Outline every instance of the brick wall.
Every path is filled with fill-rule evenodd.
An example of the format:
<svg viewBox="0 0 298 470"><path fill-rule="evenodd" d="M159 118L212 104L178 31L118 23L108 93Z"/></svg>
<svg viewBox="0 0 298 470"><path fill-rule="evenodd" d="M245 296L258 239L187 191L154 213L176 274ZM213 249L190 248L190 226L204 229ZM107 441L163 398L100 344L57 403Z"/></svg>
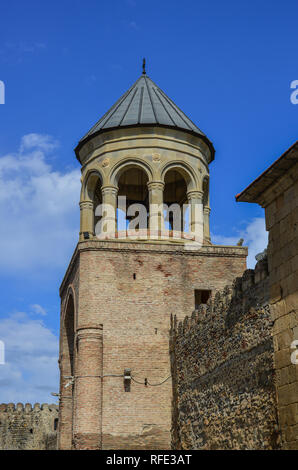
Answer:
<svg viewBox="0 0 298 470"><path fill-rule="evenodd" d="M74 389L74 432L80 432L80 442L89 442L91 447L101 440L103 449L170 449L171 405L172 389L170 380L159 386L144 386L145 377L152 384L160 382L170 375L169 342L170 314L175 313L181 320L187 311L194 310L194 289L210 289L214 292L245 270L247 249L243 247L224 247L212 246L204 247L198 252L187 251L182 244L117 242L92 240L80 243L61 288L62 307L65 303L69 279L74 279L73 270L79 270L78 305L76 315L76 331L90 334L89 338L82 339L82 351L87 354L87 342L91 340L96 348L96 331L102 327L103 345L103 377L101 385L93 377L85 378L84 404L79 405L81 386L76 378ZM94 403L101 408L101 437L96 437L98 426L92 428L90 420L85 419ZM124 391L123 377L108 377L109 374L121 375L129 367L135 380L131 384L130 392ZM62 349L61 353L62 367L66 353ZM94 399L102 395L101 405ZM100 371L101 364L97 363L93 366ZM79 365L79 356L76 361L76 375ZM86 358L89 367L92 361Z"/></svg>
<svg viewBox="0 0 298 470"><path fill-rule="evenodd" d="M0 404L0 450L54 450L57 446L58 406L45 404L40 406L37 402L33 407L29 404L24 405L20 403L16 405L12 404Z"/></svg>
<svg viewBox="0 0 298 470"><path fill-rule="evenodd" d="M214 299L178 324L176 317L172 325L170 346L173 381L173 396L172 447L180 449L276 449L280 447L280 441L277 411L272 328L273 324L268 303L269 293L266 261L260 261L254 270L246 270L242 278L236 278L233 285L216 294Z"/></svg>

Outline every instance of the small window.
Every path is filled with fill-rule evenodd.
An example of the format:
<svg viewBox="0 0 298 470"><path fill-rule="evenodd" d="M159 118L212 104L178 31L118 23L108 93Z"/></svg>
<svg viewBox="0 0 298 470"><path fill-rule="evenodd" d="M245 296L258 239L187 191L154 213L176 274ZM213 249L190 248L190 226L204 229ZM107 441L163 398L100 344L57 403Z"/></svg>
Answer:
<svg viewBox="0 0 298 470"><path fill-rule="evenodd" d="M54 421L54 431L56 431L58 427L58 419L57 417Z"/></svg>
<svg viewBox="0 0 298 470"><path fill-rule="evenodd" d="M201 304L206 304L208 300L211 295L211 291L209 290L196 290L194 291L195 301L195 309L198 309Z"/></svg>

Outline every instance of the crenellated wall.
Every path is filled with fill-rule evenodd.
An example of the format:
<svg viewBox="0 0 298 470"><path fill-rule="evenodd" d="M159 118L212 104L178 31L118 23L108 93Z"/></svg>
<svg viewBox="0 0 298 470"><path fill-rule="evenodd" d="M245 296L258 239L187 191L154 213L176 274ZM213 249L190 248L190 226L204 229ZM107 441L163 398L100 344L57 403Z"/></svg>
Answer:
<svg viewBox="0 0 298 470"><path fill-rule="evenodd" d="M0 450L55 450L57 446L58 409L58 405L52 404L41 404L37 403L33 406L30 404L23 405L22 403L15 404L11 403L9 404L0 404Z"/></svg>
<svg viewBox="0 0 298 470"><path fill-rule="evenodd" d="M170 341L171 364L173 380L172 427L172 447L178 449L276 449L280 447L280 439L277 413L273 339L272 334L273 324L268 303L269 283L266 258L257 263L255 270L246 270L241 278L236 278L232 285L217 293L212 300L178 324L176 318L172 321Z"/></svg>

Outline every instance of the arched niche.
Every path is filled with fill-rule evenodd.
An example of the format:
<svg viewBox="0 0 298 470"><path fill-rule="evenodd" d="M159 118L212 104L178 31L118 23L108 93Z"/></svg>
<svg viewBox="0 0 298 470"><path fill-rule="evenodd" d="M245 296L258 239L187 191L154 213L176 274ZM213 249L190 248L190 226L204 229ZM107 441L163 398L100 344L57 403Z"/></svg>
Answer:
<svg viewBox="0 0 298 470"><path fill-rule="evenodd" d="M63 324L63 370L64 375L69 376L73 376L74 372L74 347L75 325L75 314L74 301L73 294L70 292L68 296L65 312Z"/></svg>

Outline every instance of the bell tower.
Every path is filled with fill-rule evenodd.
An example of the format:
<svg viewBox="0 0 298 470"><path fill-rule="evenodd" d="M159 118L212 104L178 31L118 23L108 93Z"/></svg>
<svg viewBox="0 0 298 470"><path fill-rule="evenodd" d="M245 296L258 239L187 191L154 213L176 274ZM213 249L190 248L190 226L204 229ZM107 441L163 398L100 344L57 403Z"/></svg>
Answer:
<svg viewBox="0 0 298 470"><path fill-rule="evenodd" d="M214 160L214 149L208 138L147 75L144 66L142 75L80 141L75 150L77 158L82 166L80 205L81 218L79 240L60 288L61 301L60 368L59 449L170 449L172 387L170 373L169 336L170 315L175 314L181 319L244 271L246 264L247 248L236 246L217 246L211 244L209 224L209 164Z"/></svg>

